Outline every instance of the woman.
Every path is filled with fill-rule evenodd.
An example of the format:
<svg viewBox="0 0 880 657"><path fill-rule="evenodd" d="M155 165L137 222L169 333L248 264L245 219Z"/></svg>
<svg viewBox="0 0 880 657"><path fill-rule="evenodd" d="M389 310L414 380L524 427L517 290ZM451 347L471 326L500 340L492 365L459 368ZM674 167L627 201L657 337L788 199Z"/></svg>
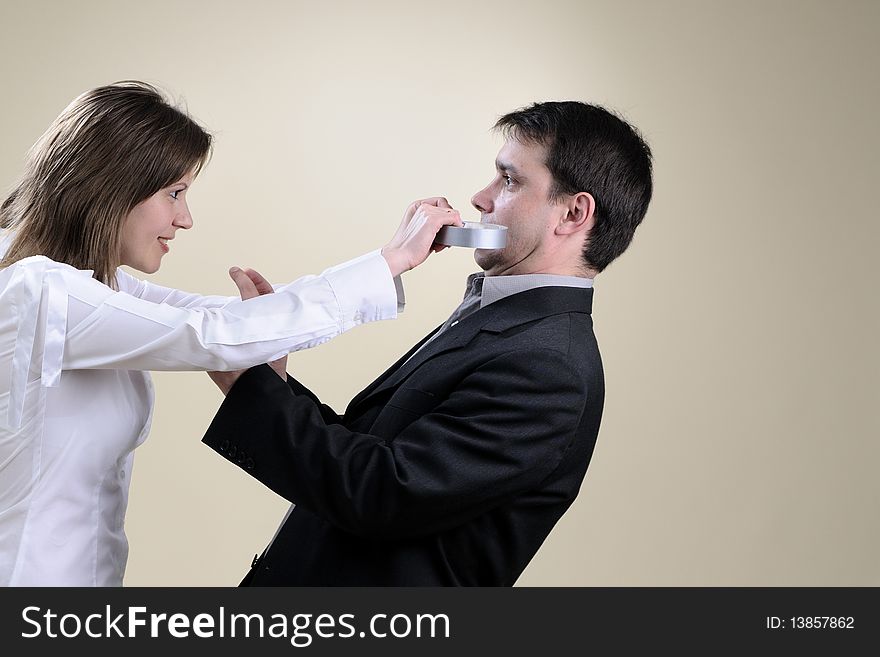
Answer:
<svg viewBox="0 0 880 657"><path fill-rule="evenodd" d="M397 316L395 277L426 259L440 226L461 221L441 198L409 209L392 241L381 250L280 287L270 294L248 300L192 295L139 280L116 268L123 264L146 273L156 272L177 230L193 225L186 201L187 190L210 155L211 137L185 114L169 105L153 87L135 81L101 87L80 96L64 111L32 149L22 180L0 209L0 227L7 229L0 259L0 585L121 585L128 551L123 527L134 448L144 440L149 428L154 393L147 370L233 370L276 359L290 351L315 346L360 323Z"/></svg>

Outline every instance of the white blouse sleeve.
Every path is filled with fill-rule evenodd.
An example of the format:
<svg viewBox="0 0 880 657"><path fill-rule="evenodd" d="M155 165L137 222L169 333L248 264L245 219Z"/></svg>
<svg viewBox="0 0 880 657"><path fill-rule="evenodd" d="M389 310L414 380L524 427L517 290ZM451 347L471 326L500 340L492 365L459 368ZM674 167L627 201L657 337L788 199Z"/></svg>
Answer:
<svg viewBox="0 0 880 657"><path fill-rule="evenodd" d="M234 370L273 360L289 352L315 346L359 324L397 317L398 293L385 259L377 251L328 269L318 276L307 276L277 288L275 293L243 301L235 298L207 297L210 303L199 305L194 294L187 305L182 297L173 298L181 305L158 303L121 291L117 292L93 279L89 274L38 256L25 259L8 268L15 270L1 295L5 304L8 298L17 330L10 388L9 422L19 421L28 379L39 378L44 387L56 386L62 370L83 369L187 370Z"/></svg>
<svg viewBox="0 0 880 657"><path fill-rule="evenodd" d="M121 269L117 269L117 285L119 290L141 299L155 303L162 303L177 307L188 308L203 307L221 307L239 297L215 295L200 295L158 285L154 283L134 277Z"/></svg>
<svg viewBox="0 0 880 657"><path fill-rule="evenodd" d="M162 286L135 277L118 268L117 273L117 283L119 290L148 301L155 303L164 303L172 306L189 308L202 307L221 307L233 300L240 299L236 296L200 295ZM400 275L393 278L397 299L397 312L402 313L405 307L405 293ZM273 285L273 289L277 291L283 285Z"/></svg>

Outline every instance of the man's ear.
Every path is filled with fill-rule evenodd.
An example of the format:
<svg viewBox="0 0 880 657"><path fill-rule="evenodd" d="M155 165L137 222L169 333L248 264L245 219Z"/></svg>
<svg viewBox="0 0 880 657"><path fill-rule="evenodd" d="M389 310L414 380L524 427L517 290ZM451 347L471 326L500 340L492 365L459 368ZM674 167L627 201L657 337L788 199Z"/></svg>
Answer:
<svg viewBox="0 0 880 657"><path fill-rule="evenodd" d="M559 223L555 232L561 235L566 235L584 232L588 235L594 226L596 203L594 197L586 192L579 192L569 198L564 202L568 212Z"/></svg>

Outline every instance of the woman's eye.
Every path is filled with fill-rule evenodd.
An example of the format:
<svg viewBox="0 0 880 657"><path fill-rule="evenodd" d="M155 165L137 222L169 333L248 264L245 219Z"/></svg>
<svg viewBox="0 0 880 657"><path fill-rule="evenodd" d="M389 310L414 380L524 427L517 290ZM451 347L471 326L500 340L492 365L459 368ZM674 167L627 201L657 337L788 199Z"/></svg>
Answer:
<svg viewBox="0 0 880 657"><path fill-rule="evenodd" d="M505 186L510 186L513 182L510 176L508 175L504 175L503 177Z"/></svg>

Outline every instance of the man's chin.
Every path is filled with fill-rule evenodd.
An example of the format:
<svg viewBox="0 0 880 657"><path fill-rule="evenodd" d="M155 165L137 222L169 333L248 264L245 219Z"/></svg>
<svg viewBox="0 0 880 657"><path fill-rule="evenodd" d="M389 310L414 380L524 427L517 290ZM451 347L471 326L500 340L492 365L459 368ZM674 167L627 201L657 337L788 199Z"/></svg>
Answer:
<svg viewBox="0 0 880 657"><path fill-rule="evenodd" d="M474 252L474 259L477 265L485 272L490 272L490 270L497 269L502 262L502 249L476 249Z"/></svg>

